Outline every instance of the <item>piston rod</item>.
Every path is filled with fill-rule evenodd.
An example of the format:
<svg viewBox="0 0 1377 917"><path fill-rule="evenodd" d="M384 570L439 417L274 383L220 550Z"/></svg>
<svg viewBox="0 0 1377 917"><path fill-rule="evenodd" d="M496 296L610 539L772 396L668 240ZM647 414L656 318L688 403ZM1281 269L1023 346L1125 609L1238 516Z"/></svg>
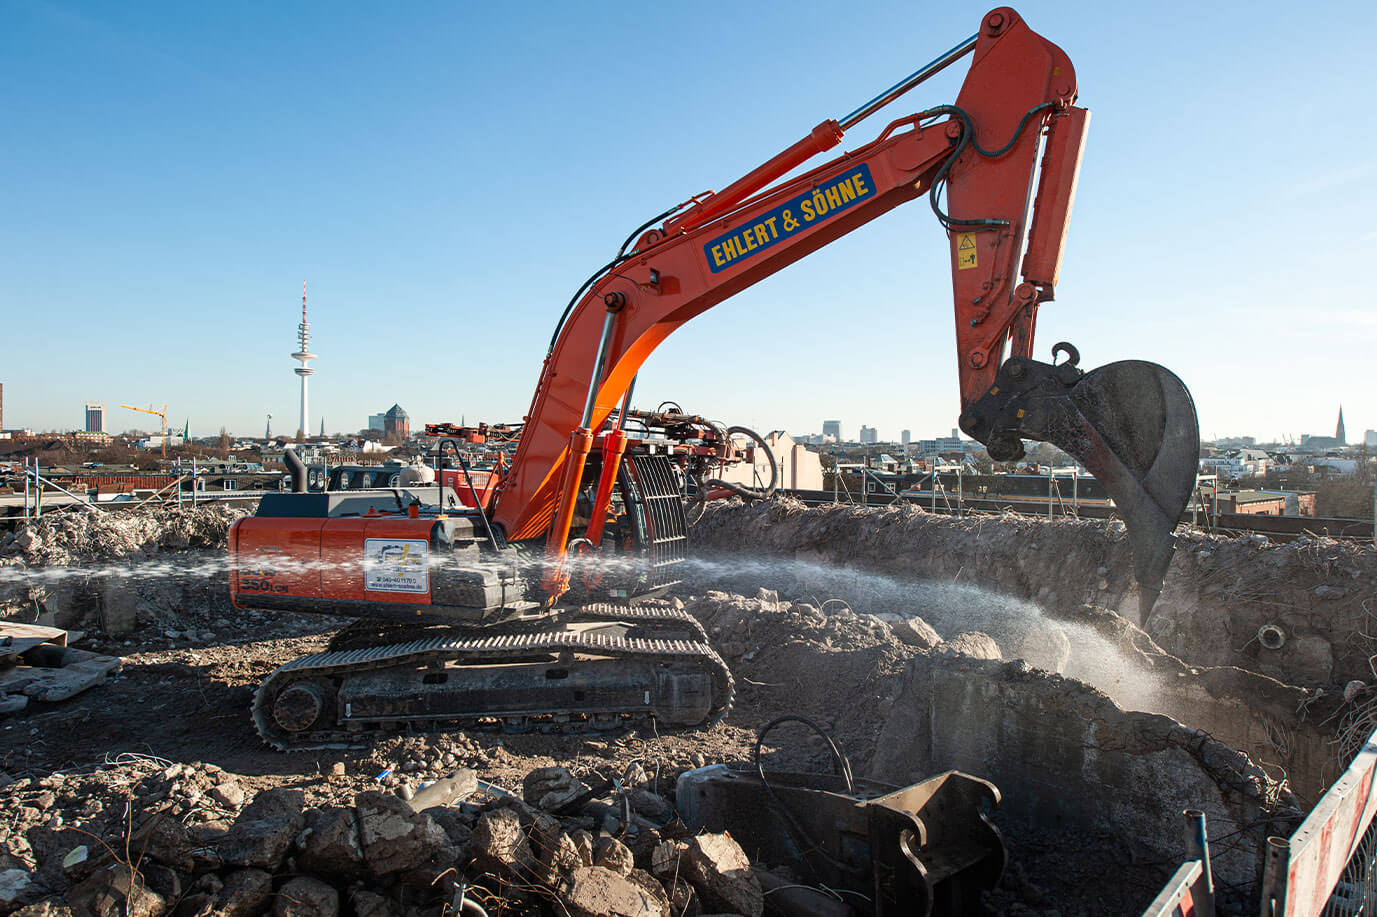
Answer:
<svg viewBox="0 0 1377 917"><path fill-rule="evenodd" d="M899 97L930 78L974 50L978 35L973 35L924 66L843 118L838 122L842 130L847 130Z"/></svg>

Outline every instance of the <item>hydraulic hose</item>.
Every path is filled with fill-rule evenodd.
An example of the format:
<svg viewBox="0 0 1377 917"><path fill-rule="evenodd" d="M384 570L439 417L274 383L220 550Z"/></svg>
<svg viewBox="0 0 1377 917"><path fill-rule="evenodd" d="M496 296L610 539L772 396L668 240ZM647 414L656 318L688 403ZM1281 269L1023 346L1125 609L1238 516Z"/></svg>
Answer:
<svg viewBox="0 0 1377 917"><path fill-rule="evenodd" d="M770 468L770 482L765 488L753 488L743 485L714 478L701 482L702 487L719 487L730 491L746 500L759 500L768 499L773 496L777 489L778 479L778 470L773 453L764 438L751 429L741 426L730 426L726 431L727 438L734 434L742 434L753 440L759 448L763 450ZM700 494L704 493L700 486Z"/></svg>

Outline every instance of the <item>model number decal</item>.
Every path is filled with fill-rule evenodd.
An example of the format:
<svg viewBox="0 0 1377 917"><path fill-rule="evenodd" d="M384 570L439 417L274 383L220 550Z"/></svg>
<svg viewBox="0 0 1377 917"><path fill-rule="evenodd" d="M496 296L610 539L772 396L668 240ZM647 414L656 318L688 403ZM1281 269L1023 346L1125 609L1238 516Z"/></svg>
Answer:
<svg viewBox="0 0 1377 917"><path fill-rule="evenodd" d="M240 590L244 592L255 592L284 594L290 591L288 586L284 584L278 584L268 579L257 580L251 579L244 579L242 573L239 585Z"/></svg>
<svg viewBox="0 0 1377 917"><path fill-rule="evenodd" d="M270 566L263 566L258 568L248 568L239 570L239 590L243 592L253 592L282 594L289 593L290 589L286 584L276 583L271 579L277 575L278 570Z"/></svg>
<svg viewBox="0 0 1377 917"><path fill-rule="evenodd" d="M769 248L781 241L822 222L866 199L873 198L876 192L869 168L862 164L844 174L788 201L748 223L711 240L704 245L704 252L711 272L717 273Z"/></svg>
<svg viewBox="0 0 1377 917"><path fill-rule="evenodd" d="M421 539L391 539L369 538L364 542L364 589L372 591L424 594L429 593L428 574L428 541Z"/></svg>

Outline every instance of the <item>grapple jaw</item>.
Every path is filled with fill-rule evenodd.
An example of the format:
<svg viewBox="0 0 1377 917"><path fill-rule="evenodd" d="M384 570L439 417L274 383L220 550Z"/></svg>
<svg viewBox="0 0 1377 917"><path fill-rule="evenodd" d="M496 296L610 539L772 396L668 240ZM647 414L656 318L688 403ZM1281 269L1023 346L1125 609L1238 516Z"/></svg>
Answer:
<svg viewBox="0 0 1377 917"><path fill-rule="evenodd" d="M1069 355L1061 364L1048 364L1021 357L1010 358L1000 368L993 387L960 416L961 429L986 445L992 460L1013 462L1024 456L1023 438L1052 443L1078 460L1106 487L1127 527L1139 586L1141 614L1145 616L1159 596L1175 545L1173 531L1194 490L1199 456L1198 422L1192 398L1180 379L1161 365L1140 361L1119 361L1085 373L1076 366L1080 356L1072 345L1059 343L1052 352Z"/></svg>

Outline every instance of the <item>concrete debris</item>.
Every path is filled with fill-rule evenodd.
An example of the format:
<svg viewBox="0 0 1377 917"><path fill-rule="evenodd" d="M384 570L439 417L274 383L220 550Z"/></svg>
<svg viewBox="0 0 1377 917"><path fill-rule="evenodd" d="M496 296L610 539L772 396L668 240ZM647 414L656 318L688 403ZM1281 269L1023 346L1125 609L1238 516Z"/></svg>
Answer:
<svg viewBox="0 0 1377 917"><path fill-rule="evenodd" d="M668 903L661 891L659 901L645 888L618 873L600 866L575 868L561 892L563 901L575 917L667 917Z"/></svg>
<svg viewBox="0 0 1377 917"><path fill-rule="evenodd" d="M270 872L249 868L232 871L226 874L217 896L212 913L226 917L253 917L262 913L272 894L273 877Z"/></svg>
<svg viewBox="0 0 1377 917"><path fill-rule="evenodd" d="M632 853L626 845L614 838L604 838L599 841L595 854L594 864L611 870L623 876L628 876L635 865Z"/></svg>
<svg viewBox="0 0 1377 917"><path fill-rule="evenodd" d="M22 903L26 892L32 884L32 876L27 870L16 868L0 869L0 908L12 908L18 904Z"/></svg>
<svg viewBox="0 0 1377 917"><path fill-rule="evenodd" d="M917 615L909 616L892 615L883 618L890 626L895 637L907 645L923 649L931 649L942 642L940 635L925 621Z"/></svg>
<svg viewBox="0 0 1377 917"><path fill-rule="evenodd" d="M377 878L422 867L443 852L448 843L448 836L428 813L415 813L406 802L391 794L374 790L359 794L355 800L365 861L371 874Z"/></svg>
<svg viewBox="0 0 1377 917"><path fill-rule="evenodd" d="M230 811L236 811L244 805L245 795L243 788L234 780L227 780L216 785L209 790L207 795Z"/></svg>
<svg viewBox="0 0 1377 917"><path fill-rule="evenodd" d="M355 917L401 917L401 913L398 907L388 898L383 895L356 887L349 892L349 903L353 910Z"/></svg>
<svg viewBox="0 0 1377 917"><path fill-rule="evenodd" d="M167 902L162 896L148 887L142 875L121 864L114 864L96 872L67 891L65 900L75 913L94 917L160 917L167 909Z"/></svg>
<svg viewBox="0 0 1377 917"><path fill-rule="evenodd" d="M417 812L450 805L467 798L478 790L478 777L475 770L464 768L434 782L419 791L408 801L412 809Z"/></svg>
<svg viewBox="0 0 1377 917"><path fill-rule="evenodd" d="M1148 621L1140 620L1130 547L1120 520L1050 519L1018 515L957 517L925 512L911 505L878 508L841 505L807 507L788 497L745 505L734 501L710 503L701 521L689 531L697 555L727 559L742 571L722 584L747 595L755 595L762 581L782 594L827 596L826 586L843 582L854 569L912 582L974 584L989 592L1035 602L1054 617L1069 616L1084 604L1107 608L1143 629L1167 651L1197 666L1237 666L1302 686L1341 684L1371 677L1366 654L1342 651L1366 632L1364 602L1377 588L1377 550L1367 543L1308 534L1287 543L1182 531L1161 595ZM904 594L860 581L845 597L856 612L895 611ZM1279 608L1286 608L1293 638L1276 651L1246 638L1276 619ZM989 632L1012 659L1019 643L983 625L958 629ZM922 608L911 608L943 634L951 635ZM1035 667L1057 670L1029 657ZM743 556L757 562L741 566Z"/></svg>
<svg viewBox="0 0 1377 917"><path fill-rule="evenodd" d="M333 806L312 812L307 828L298 842L297 864L304 870L332 876L347 877L357 874L365 864L356 811L349 807Z"/></svg>
<svg viewBox="0 0 1377 917"><path fill-rule="evenodd" d="M31 566L78 565L86 562L145 556L162 551L180 551L197 548L217 549L226 547L229 527L250 510L219 504L190 508L168 508L136 513L107 512L54 514L29 522L10 543L0 549L0 557L20 560Z"/></svg>
<svg viewBox="0 0 1377 917"><path fill-rule="evenodd" d="M1249 887L1268 834L1285 834L1334 773L1333 724L1374 703L1360 604L1377 586L1377 552L1319 538L1283 545L1184 533L1161 602L1149 621L1138 620L1122 528L1095 522L939 517L906 509L804 508L779 500L750 507L711 506L693 533L713 578L684 584L673 601L701 622L736 674L737 712L718 730L678 735L632 725L593 736L448 732L379 738L369 749L329 749L292 757L250 748L244 712L257 679L285 658L325 648L337 622L229 610L218 549L198 555L214 573L175 571L229 521L137 523L48 519L0 551L0 566L33 578L12 614L85 621L102 649L132 660L104 689L71 699L73 730L32 707L9 719L0 789L0 914L84 916L101 908L184 915L342 912L367 917L419 917L453 907L458 883L483 889L490 912L653 915L760 914L764 900L781 905L801 877L769 872L726 834L689 835L665 789L688 767L750 759L755 725L788 712L816 720L845 748L858 774L901 786L954 767L991 779L1004 795L994 819L1009 840L1013 866L982 912L1073 917L1132 912L1180 855L1177 810L1207 810L1221 885ZM786 725L773 732L763 754L781 770L831 771L831 753L808 729ZM171 559L165 579L139 577L135 565ZM132 875L106 853L127 847L141 856ZM247 777L177 755L230 762Z"/></svg>
<svg viewBox="0 0 1377 917"><path fill-rule="evenodd" d="M61 702L102 683L120 670L123 660L118 657L100 654L64 645L67 635L63 630L0 621L0 712L13 712L24 708L30 699L45 703Z"/></svg>
<svg viewBox="0 0 1377 917"><path fill-rule="evenodd" d="M1002 658L1000 648L993 638L986 634L978 632L971 632L958 634L941 645L937 651L946 654L958 654L978 659L997 660Z"/></svg>
<svg viewBox="0 0 1377 917"><path fill-rule="evenodd" d="M484 869L506 875L515 876L530 874L538 863L517 814L509 807L484 812L479 818L471 837L471 851Z"/></svg>
<svg viewBox="0 0 1377 917"><path fill-rule="evenodd" d="M541 809L558 813L563 809L587 797L590 789L570 773L567 768L556 766L537 769L528 774L523 783L523 797L526 802Z"/></svg>
<svg viewBox="0 0 1377 917"><path fill-rule="evenodd" d="M272 911L273 917L337 917L340 910L340 893L332 886L314 877L302 876L288 880L278 891L275 897Z"/></svg>
<svg viewBox="0 0 1377 917"><path fill-rule="evenodd" d="M673 806L669 800L658 794L639 788L628 789L625 794L632 811L652 821L662 823L670 818L673 813Z"/></svg>
<svg viewBox="0 0 1377 917"><path fill-rule="evenodd" d="M259 793L234 822L226 838L216 848L220 861L225 865L257 868L274 871L281 867L304 824L304 794L299 789L275 788Z"/></svg>
<svg viewBox="0 0 1377 917"><path fill-rule="evenodd" d="M752 917L760 917L763 911L763 891L751 868L750 860L735 840L725 834L706 834L692 838L685 844L679 861L683 874L698 890L707 906Z"/></svg>

